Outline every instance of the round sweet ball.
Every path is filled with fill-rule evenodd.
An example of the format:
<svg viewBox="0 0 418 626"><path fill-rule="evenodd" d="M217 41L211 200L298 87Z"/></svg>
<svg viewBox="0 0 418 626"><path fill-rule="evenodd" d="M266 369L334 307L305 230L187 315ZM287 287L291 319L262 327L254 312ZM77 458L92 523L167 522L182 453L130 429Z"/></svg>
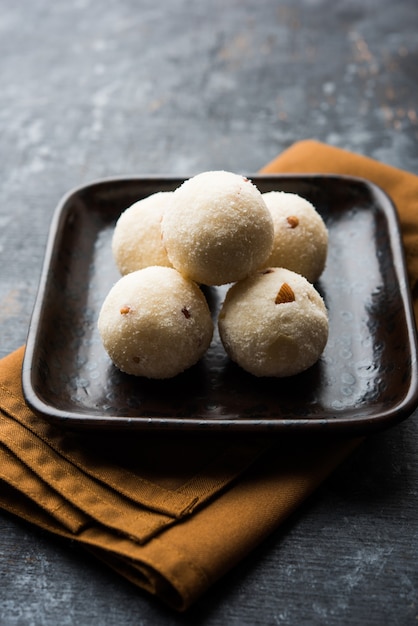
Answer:
<svg viewBox="0 0 418 626"><path fill-rule="evenodd" d="M162 219L162 232L163 242L172 265L182 273L199 283L207 285L218 285L234 282L245 277L265 262L272 248L274 234L273 221L260 192L251 181L240 175L224 171L207 171L199 174L187 180L174 191L172 200Z"/></svg>
<svg viewBox="0 0 418 626"><path fill-rule="evenodd" d="M297 374L309 368L318 360L325 347L328 337L328 315L323 299L311 283L299 274L283 268L269 268L257 272L232 286L227 293L218 318L219 333L225 349L230 358L249 373L259 377L285 377Z"/></svg>
<svg viewBox="0 0 418 626"><path fill-rule="evenodd" d="M317 281L325 268L328 245L328 230L322 218L313 205L307 200L296 194L277 191L263 193L263 198L271 213L274 225L274 241L271 253L265 264L268 267L284 267L303 275L312 283Z"/></svg>
<svg viewBox="0 0 418 626"><path fill-rule="evenodd" d="M115 227L112 240L112 253L117 266L121 274L125 275L136 270L155 265L172 267L161 241L161 219L173 192L158 192L136 202L125 210L120 216Z"/></svg>
<svg viewBox="0 0 418 626"><path fill-rule="evenodd" d="M98 328L105 349L116 367L128 374L155 379L164 379L173 377L195 364L203 355L209 347L213 332L213 323L207 302L199 287L172 268L152 266L125 275L112 287L103 303L98 320Z"/></svg>

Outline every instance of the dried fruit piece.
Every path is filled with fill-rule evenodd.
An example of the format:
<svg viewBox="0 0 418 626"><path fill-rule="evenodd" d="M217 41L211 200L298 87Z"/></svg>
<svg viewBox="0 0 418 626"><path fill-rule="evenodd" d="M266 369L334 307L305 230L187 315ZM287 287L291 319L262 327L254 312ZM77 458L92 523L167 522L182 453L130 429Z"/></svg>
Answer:
<svg viewBox="0 0 418 626"><path fill-rule="evenodd" d="M128 314L131 310L131 309L128 305L124 305L126 306L121 307L120 312L123 316L124 315Z"/></svg>
<svg viewBox="0 0 418 626"><path fill-rule="evenodd" d="M181 310L186 319L190 319L191 315L190 311L185 307L183 307L182 310Z"/></svg>
<svg viewBox="0 0 418 626"><path fill-rule="evenodd" d="M283 283L275 299L275 303L278 304L287 303L295 301L295 295L293 290L287 282Z"/></svg>
<svg viewBox="0 0 418 626"><path fill-rule="evenodd" d="M299 225L299 220L297 216L292 215L287 217L287 221L291 229L292 227L292 229Z"/></svg>

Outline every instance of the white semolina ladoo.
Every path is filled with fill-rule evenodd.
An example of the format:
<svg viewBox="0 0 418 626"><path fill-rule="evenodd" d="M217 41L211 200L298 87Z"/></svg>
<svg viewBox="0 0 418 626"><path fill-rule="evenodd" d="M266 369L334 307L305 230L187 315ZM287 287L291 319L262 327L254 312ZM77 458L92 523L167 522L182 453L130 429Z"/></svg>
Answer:
<svg viewBox="0 0 418 626"><path fill-rule="evenodd" d="M133 271L156 265L171 267L166 251L162 244L161 237L161 220L173 192L158 192L136 202L125 210L120 216L115 227L112 239L112 253L120 274L125 275Z"/></svg>
<svg viewBox="0 0 418 626"><path fill-rule="evenodd" d="M285 377L297 374L309 368L318 360L324 349L328 338L328 315L323 299L311 283L299 274L283 268L269 268L257 272L232 286L228 291L218 318L219 333L226 352L233 361L249 373L259 377Z"/></svg>
<svg viewBox="0 0 418 626"><path fill-rule="evenodd" d="M98 328L105 349L116 367L128 374L155 379L171 378L192 366L203 356L210 344L213 333L213 323L207 302L199 287L172 268L157 266L152 266L125 275L112 287L102 305L98 320Z"/></svg>
<svg viewBox="0 0 418 626"><path fill-rule="evenodd" d="M204 172L187 180L174 191L171 201L162 218L162 240L173 267L196 282L207 285L220 285L240 280L264 264L273 246L274 229L272 218L259 190L251 181L241 175L221 170Z"/></svg>
<svg viewBox="0 0 418 626"><path fill-rule="evenodd" d="M274 241L272 250L264 265L268 267L284 267L301 274L312 283L317 281L325 268L328 248L328 230L322 218L313 205L307 200L296 194L281 191L263 192L263 198L271 213L274 225Z"/></svg>

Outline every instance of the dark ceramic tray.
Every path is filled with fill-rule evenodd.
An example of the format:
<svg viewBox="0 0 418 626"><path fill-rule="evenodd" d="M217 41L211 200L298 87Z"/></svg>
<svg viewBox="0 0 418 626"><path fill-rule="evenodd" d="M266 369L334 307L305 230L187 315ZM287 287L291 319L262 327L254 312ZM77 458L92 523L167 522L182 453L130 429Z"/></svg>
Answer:
<svg viewBox="0 0 418 626"><path fill-rule="evenodd" d="M408 287L399 226L393 204L381 190L365 180L348 177L315 175L267 176L252 176L260 191L281 190L297 193L311 201L323 217L329 229L329 255L326 269L317 286L329 309L330 323L329 341L322 357L310 370L289 379L256 379L228 361L216 332L208 354L190 370L168 381L152 381L125 375L112 366L101 344L96 327L99 309L110 287L119 277L112 258L110 243L115 222L122 211L135 201L159 190L174 190L183 180L175 178L117 179L105 180L77 189L66 196L58 207L52 224L40 286L30 326L23 370L23 391L28 404L36 411L65 427L90 427L122 429L208 430L300 432L365 432L389 426L402 420L412 413L418 403L416 333ZM215 316L226 288L208 288L206 293Z"/></svg>

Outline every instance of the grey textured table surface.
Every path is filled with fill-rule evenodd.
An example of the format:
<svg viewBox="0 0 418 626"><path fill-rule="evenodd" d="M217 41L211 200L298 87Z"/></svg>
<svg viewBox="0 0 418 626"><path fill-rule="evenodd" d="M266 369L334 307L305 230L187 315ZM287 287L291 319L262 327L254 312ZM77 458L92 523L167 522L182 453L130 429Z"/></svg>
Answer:
<svg viewBox="0 0 418 626"><path fill-rule="evenodd" d="M51 216L59 199L70 189L104 176L162 174L187 176L211 168L253 173L296 140L313 137L418 173L418 37L418 5L416 0L264 0L166 1L136 0L0 1L0 352L2 357L24 343L37 288ZM201 624L207 626L358 624L401 626L418 623L417 515L418 441L417 414L398 426L371 437L273 536L221 581L185 615L176 615L102 566L76 546L55 539L0 511L0 622L2 626Z"/></svg>

